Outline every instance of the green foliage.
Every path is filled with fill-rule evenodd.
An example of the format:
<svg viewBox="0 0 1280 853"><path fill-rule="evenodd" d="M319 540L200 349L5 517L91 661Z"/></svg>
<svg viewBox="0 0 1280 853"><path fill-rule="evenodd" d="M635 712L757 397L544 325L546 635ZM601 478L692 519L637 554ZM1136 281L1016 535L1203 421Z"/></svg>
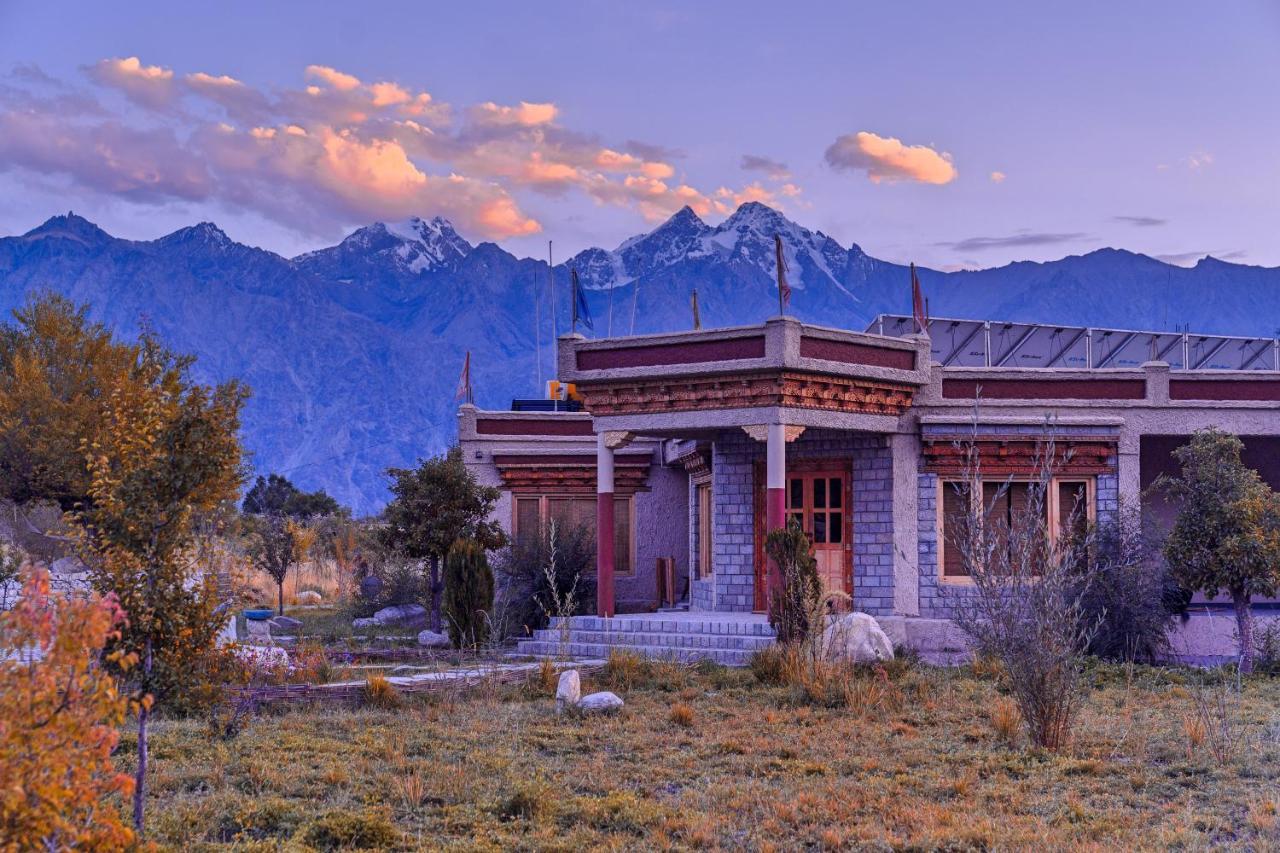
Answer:
<svg viewBox="0 0 1280 853"><path fill-rule="evenodd" d="M474 541L460 539L453 544L445 560L444 581L444 608L449 636L455 648L478 648L486 643L489 637L489 616L494 606L494 577L484 549Z"/></svg>
<svg viewBox="0 0 1280 853"><path fill-rule="evenodd" d="M369 597L362 589L358 590L353 615L357 617L367 617L386 607L423 602L429 597L429 585L419 562L396 556L391 556L372 563L364 563L361 578L374 577L380 581L375 594Z"/></svg>
<svg viewBox="0 0 1280 853"><path fill-rule="evenodd" d="M325 851L352 849L394 849L402 844L401 835L384 814L373 815L345 810L328 812L303 828L299 834L299 840L313 849Z"/></svg>
<svg viewBox="0 0 1280 853"><path fill-rule="evenodd" d="M1236 610L1240 639L1241 671L1248 672L1252 670L1253 650L1251 597L1273 596L1280 585L1280 498L1256 473L1241 462L1243 443L1238 437L1213 429L1196 432L1189 443L1173 451L1183 470L1178 478L1162 478L1161 485L1180 503L1179 512L1163 549L1173 574L1185 588L1215 595L1224 590L1232 597Z"/></svg>
<svg viewBox="0 0 1280 853"><path fill-rule="evenodd" d="M258 476L253 486L245 496L242 507L244 513L251 515L266 515L283 516L299 521L344 514L345 510L337 501L322 490L311 492L302 492L288 479L275 473L266 477Z"/></svg>
<svg viewBox="0 0 1280 853"><path fill-rule="evenodd" d="M802 643L809 635L811 618L821 608L822 586L809 539L794 520L784 528L773 531L766 537L765 550L769 559L775 562L782 575L782 593L770 601L769 620L777 633L778 642L785 645Z"/></svg>
<svg viewBox="0 0 1280 853"><path fill-rule="evenodd" d="M415 469L389 468L393 498L384 511L383 537L388 547L410 558L426 560L428 564L431 620L433 631L440 628L440 596L443 587L439 574L439 562L457 539L471 539L487 550L499 548L505 544L506 537L500 525L489 519L500 495L499 489L478 484L464 464L461 449L455 445L447 454L424 461Z"/></svg>
<svg viewBox="0 0 1280 853"><path fill-rule="evenodd" d="M564 529L549 524L538 535L521 537L502 552L496 562L495 569L500 581L500 595L508 608L511 624L533 631L546 627L549 617L564 609L570 615L589 613L595 602L595 546L593 533L584 526Z"/></svg>

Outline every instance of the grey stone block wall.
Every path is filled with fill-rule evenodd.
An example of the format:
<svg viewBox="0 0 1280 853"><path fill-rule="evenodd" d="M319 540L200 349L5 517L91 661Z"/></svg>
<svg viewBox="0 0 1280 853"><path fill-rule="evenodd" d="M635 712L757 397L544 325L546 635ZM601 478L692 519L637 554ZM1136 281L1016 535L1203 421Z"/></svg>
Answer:
<svg viewBox="0 0 1280 853"><path fill-rule="evenodd" d="M884 437L810 429L787 447L787 460L851 458L854 608L876 615L892 614L894 594L892 486L892 454ZM713 443L713 500L715 508L713 551L715 563L714 609L724 611L750 611L754 606L754 542L753 495L754 462L765 457L765 446L742 433L725 431Z"/></svg>

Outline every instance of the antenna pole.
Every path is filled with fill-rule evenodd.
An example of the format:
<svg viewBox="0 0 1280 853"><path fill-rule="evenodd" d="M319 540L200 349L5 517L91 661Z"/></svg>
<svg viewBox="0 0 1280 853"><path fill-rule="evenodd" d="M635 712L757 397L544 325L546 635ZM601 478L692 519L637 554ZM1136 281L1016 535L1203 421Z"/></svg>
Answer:
<svg viewBox="0 0 1280 853"><path fill-rule="evenodd" d="M635 335L635 327L636 313L638 301L639 281L639 277L633 281L633 302L631 314L630 329L630 334Z"/></svg>
<svg viewBox="0 0 1280 853"><path fill-rule="evenodd" d="M551 343L553 350L553 356L554 378L558 378L558 334L555 290L554 267L552 257L552 241L548 240L548 259L550 291L550 307L552 328Z"/></svg>
<svg viewBox="0 0 1280 853"><path fill-rule="evenodd" d="M616 285L615 283L611 282L609 287L608 296L608 311L607 330L606 337L612 337L612 316L614 289Z"/></svg>
<svg viewBox="0 0 1280 853"><path fill-rule="evenodd" d="M535 303L535 340L536 362L535 385L535 397L540 397L543 392L541 342L540 309L541 300L537 274L535 269L533 284L533 292Z"/></svg>

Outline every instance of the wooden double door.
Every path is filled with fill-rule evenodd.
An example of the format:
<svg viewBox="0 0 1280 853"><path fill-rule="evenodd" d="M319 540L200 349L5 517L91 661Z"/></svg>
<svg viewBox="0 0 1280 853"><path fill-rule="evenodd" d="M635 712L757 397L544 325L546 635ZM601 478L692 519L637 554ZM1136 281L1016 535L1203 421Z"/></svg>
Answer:
<svg viewBox="0 0 1280 853"><path fill-rule="evenodd" d="M809 538L825 593L838 592L852 596L852 557L851 464L825 461L819 464L804 463L788 465L785 495L786 518L799 524ZM764 555L764 487L761 470L757 472L756 487L756 587L755 604L757 610L763 610L766 605L764 586L767 561Z"/></svg>

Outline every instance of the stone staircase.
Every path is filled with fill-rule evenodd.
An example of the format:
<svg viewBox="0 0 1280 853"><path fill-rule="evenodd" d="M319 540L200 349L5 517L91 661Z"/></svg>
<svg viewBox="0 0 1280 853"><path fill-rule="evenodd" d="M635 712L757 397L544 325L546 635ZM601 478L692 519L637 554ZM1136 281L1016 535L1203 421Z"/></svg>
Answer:
<svg viewBox="0 0 1280 853"><path fill-rule="evenodd" d="M685 612L617 616L611 619L594 616L569 616L565 626L560 618L554 618L549 628L534 632L533 638L518 641L517 655L542 657L607 658L612 649L624 649L648 658L689 662L707 659L728 666L746 666L755 651L773 644L776 633L762 617L744 614L689 613Z"/></svg>

